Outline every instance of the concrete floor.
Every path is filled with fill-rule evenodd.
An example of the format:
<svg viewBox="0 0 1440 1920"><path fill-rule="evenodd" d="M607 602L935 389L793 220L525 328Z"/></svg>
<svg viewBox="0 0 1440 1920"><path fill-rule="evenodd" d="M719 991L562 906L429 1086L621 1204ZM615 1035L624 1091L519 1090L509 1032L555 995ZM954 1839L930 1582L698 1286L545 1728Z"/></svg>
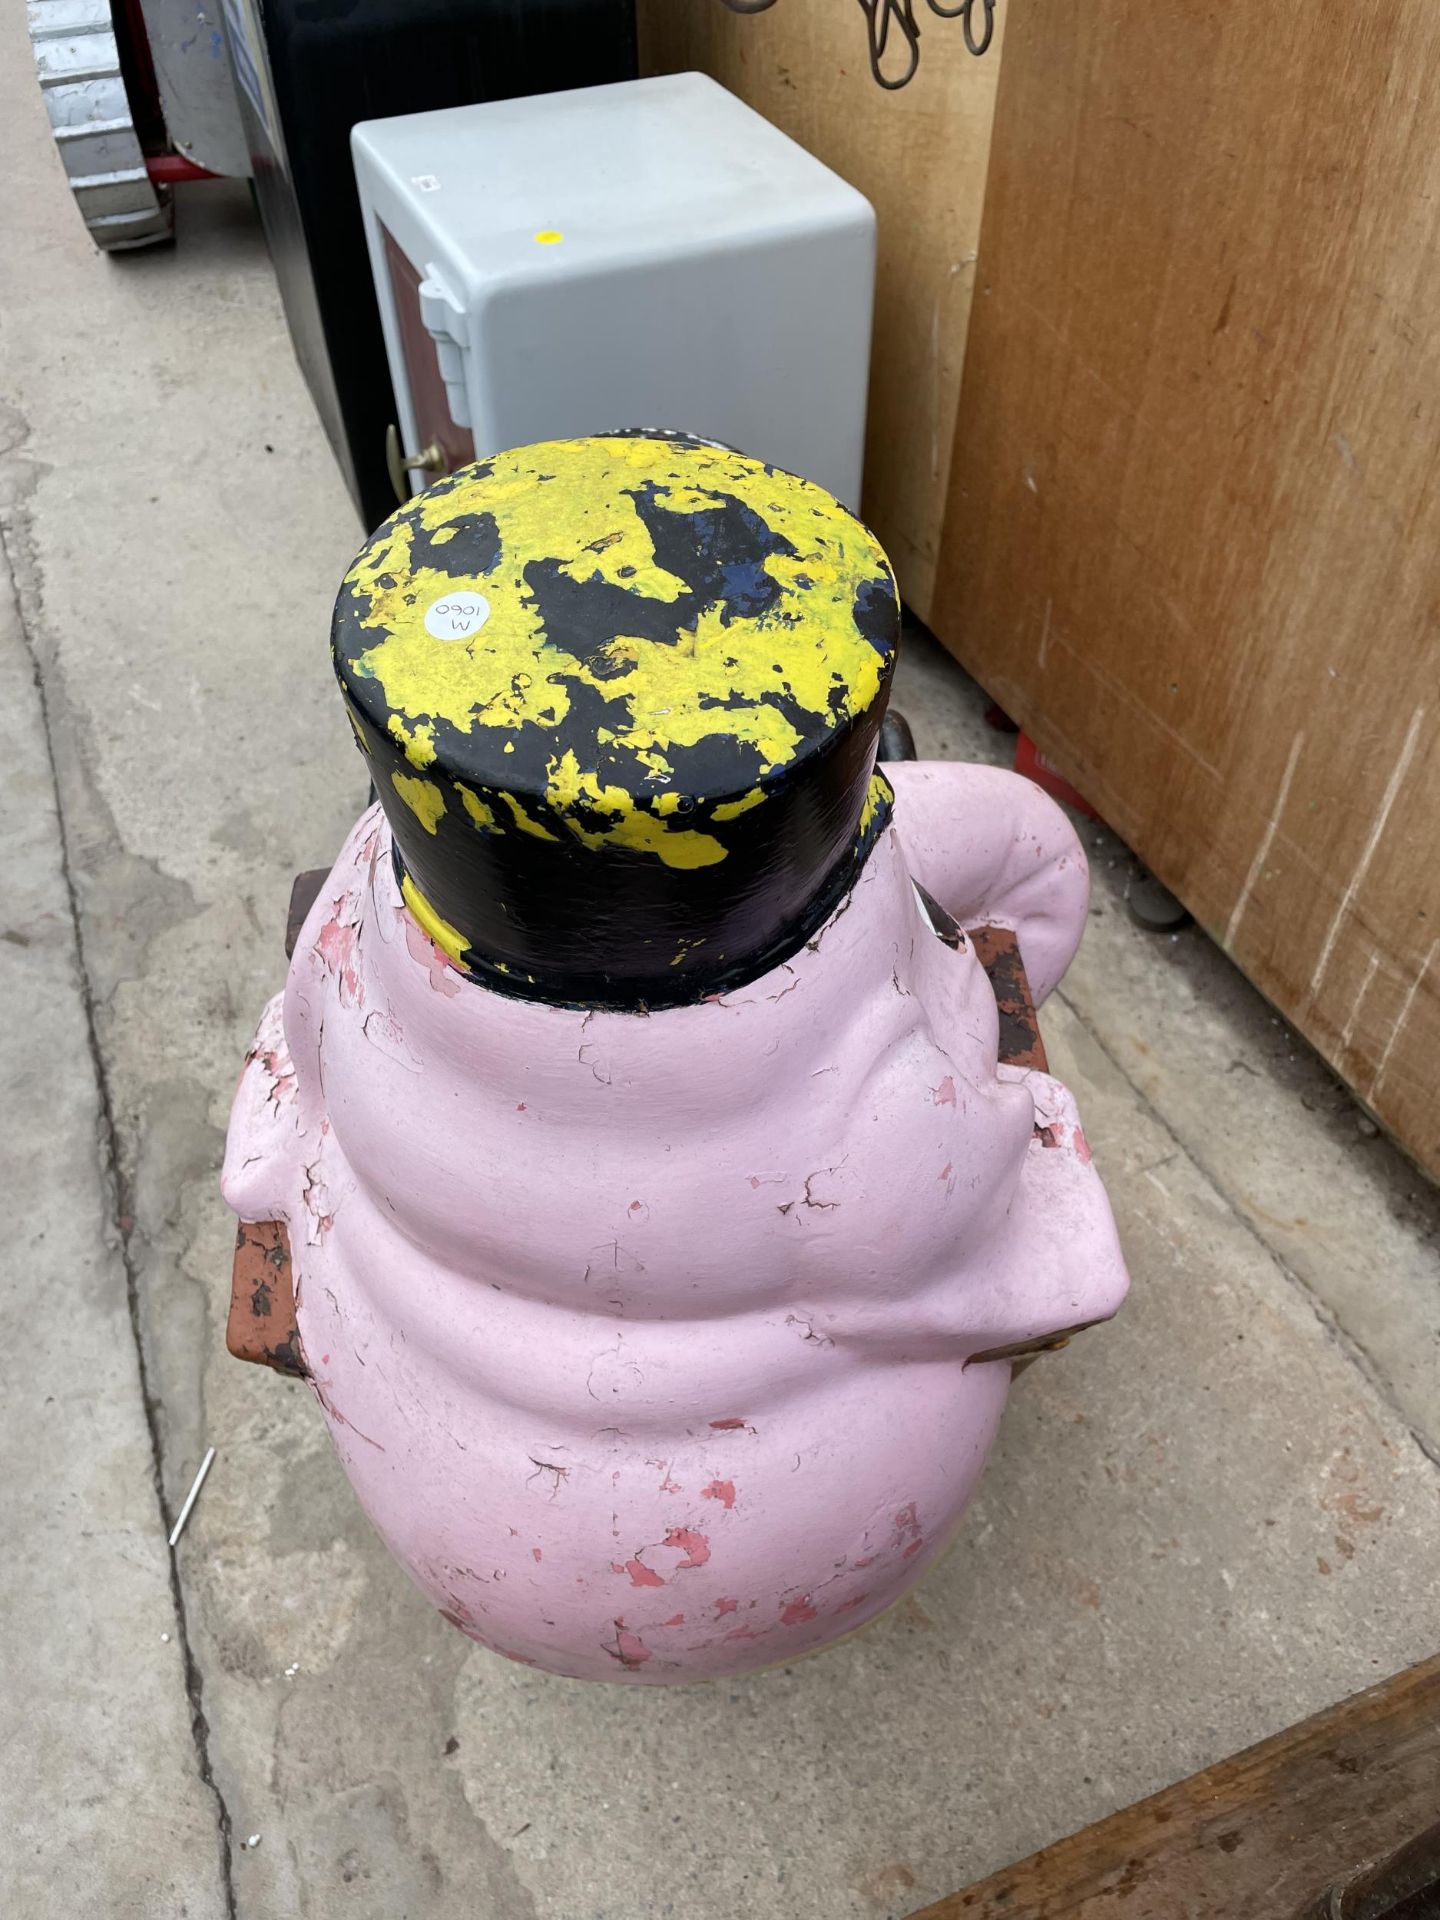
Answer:
<svg viewBox="0 0 1440 1920"><path fill-rule="evenodd" d="M7 236L0 254L0 674L8 723L0 792L8 860L0 939L0 1175L12 1218L1 1261L7 1351L0 1599L8 1634L0 1729L0 1910L29 1920L228 1915L592 1920L895 1917L1434 1650L1440 1635L1440 1210L1436 1197L1202 935L1144 936L1123 915L1124 849L1091 828L1096 882L1090 939L1044 1023L1054 1062L1077 1091L1117 1212L1136 1284L1122 1317L1026 1375L960 1544L899 1611L831 1654L733 1686L638 1692L549 1680L487 1655L440 1622L380 1549L351 1498L306 1391L224 1356L231 1229L215 1180L230 1092L260 1004L279 982L290 875L331 859L363 789L326 660L328 604L360 532L292 361L265 252L243 190L194 188L181 201L178 249L109 262L94 255L64 191L13 7L0 23ZM921 641L903 662L898 700L931 753L1003 758L973 685ZM207 1444L217 1464L174 1556L164 1536Z"/></svg>

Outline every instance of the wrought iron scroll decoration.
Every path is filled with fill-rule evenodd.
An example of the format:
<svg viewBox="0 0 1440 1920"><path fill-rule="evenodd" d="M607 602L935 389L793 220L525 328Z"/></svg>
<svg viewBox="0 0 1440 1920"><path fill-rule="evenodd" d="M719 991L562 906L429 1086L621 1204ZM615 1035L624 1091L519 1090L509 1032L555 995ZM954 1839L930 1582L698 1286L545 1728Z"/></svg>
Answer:
<svg viewBox="0 0 1440 1920"><path fill-rule="evenodd" d="M886 91L903 88L915 75L919 60L920 25L915 13L917 0L857 0L867 19L870 64L874 79ZM931 12L942 19L961 19L966 48L976 58L986 53L993 39L996 0L957 0L956 4L946 5L940 0L925 0ZM903 71L886 73L883 63L893 30L905 47ZM735 13L752 14L769 9L776 0L723 0Z"/></svg>

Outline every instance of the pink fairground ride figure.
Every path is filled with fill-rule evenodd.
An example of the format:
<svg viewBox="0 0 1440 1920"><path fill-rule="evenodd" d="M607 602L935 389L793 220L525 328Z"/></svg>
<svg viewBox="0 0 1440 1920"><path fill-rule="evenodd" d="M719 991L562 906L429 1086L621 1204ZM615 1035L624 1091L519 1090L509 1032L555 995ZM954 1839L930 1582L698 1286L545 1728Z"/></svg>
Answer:
<svg viewBox="0 0 1440 1920"><path fill-rule="evenodd" d="M874 1618L915 1584L953 1536L992 1443L1017 1360L1115 1312L1128 1284L1110 1211L1068 1091L1045 1071L1032 1016L1071 960L1086 919L1087 871L1076 837L1054 803L1014 774L963 764L874 764L899 631L893 574L871 534L819 487L727 450L671 434L549 442L467 467L399 510L370 540L340 589L332 641L343 698L379 799L358 821L300 930L286 988L266 1008L234 1102L223 1191L241 1221L230 1345L309 1379L351 1483L382 1537L443 1615L484 1647L561 1675L654 1684L736 1674L812 1651Z"/></svg>

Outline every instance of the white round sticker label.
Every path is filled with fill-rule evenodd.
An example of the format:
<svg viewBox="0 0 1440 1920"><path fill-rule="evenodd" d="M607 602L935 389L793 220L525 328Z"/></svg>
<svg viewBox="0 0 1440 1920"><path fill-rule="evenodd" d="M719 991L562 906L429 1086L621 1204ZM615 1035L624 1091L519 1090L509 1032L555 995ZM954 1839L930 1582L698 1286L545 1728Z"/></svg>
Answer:
<svg viewBox="0 0 1440 1920"><path fill-rule="evenodd" d="M425 612L424 623L427 633L440 640L466 640L473 636L485 623L491 612L490 602L477 592L459 591L441 597L431 603Z"/></svg>

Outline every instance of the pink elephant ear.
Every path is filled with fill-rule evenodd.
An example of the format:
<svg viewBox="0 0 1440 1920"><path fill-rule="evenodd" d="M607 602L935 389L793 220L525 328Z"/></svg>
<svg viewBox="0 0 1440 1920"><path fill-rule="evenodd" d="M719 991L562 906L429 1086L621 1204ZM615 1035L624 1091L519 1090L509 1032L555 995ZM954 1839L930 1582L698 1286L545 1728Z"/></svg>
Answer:
<svg viewBox="0 0 1440 1920"><path fill-rule="evenodd" d="M1050 1075L1003 1063L998 1070L1000 1080L1024 1083L1034 1102L1036 1124L1020 1179L1026 1202L1009 1255L1013 1269L1028 1276L1025 1301L1009 1339L992 1344L1034 1343L1026 1350L1041 1351L1059 1335L1065 1338L1113 1317L1127 1296L1129 1278L1110 1204L1080 1121L1075 1099L1068 1087Z"/></svg>
<svg viewBox="0 0 1440 1920"><path fill-rule="evenodd" d="M895 792L895 822L913 878L964 928L995 925L1015 929L1035 1006L1042 1005L1073 959L1086 925L1089 894L1088 864L1076 832L1058 805L1029 781L1004 769L963 763L899 762L885 769Z"/></svg>

